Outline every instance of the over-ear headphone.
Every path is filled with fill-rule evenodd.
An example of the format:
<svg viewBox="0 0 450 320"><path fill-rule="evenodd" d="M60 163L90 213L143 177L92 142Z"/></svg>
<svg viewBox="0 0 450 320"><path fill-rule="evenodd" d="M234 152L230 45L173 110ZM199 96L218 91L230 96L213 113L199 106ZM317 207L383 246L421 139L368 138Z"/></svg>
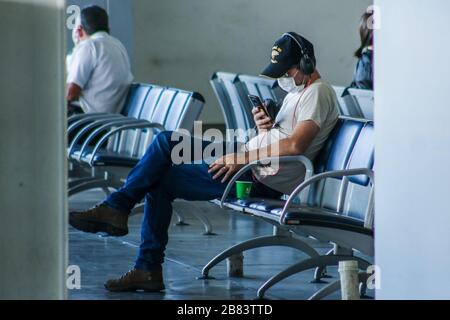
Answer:
<svg viewBox="0 0 450 320"><path fill-rule="evenodd" d="M315 67L315 63L313 58L311 58L306 47L303 42L303 41L300 37L293 33L289 32L290 33L284 33L281 37L287 36L294 40L297 44L301 51L302 56L300 60L298 68L299 68L302 73L309 76L313 73L314 73Z"/></svg>

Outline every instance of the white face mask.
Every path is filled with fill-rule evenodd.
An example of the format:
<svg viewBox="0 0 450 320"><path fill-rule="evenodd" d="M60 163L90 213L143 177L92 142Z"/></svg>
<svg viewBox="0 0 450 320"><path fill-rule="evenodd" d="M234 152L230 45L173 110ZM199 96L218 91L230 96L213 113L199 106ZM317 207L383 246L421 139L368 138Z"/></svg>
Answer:
<svg viewBox="0 0 450 320"><path fill-rule="evenodd" d="M80 41L80 40L77 33L77 29L75 27L72 31L72 40L74 44L74 46L78 45Z"/></svg>
<svg viewBox="0 0 450 320"><path fill-rule="evenodd" d="M278 80L277 81L281 89L289 93L293 93L300 92L304 90L305 86L304 84L298 85L296 85L294 78L298 72L297 70L297 73L292 77L286 77L278 78Z"/></svg>
<svg viewBox="0 0 450 320"><path fill-rule="evenodd" d="M78 45L80 43L80 39L77 31L81 24L81 19L78 15L75 21L75 25L73 29L72 30L72 40L74 44L74 46Z"/></svg>

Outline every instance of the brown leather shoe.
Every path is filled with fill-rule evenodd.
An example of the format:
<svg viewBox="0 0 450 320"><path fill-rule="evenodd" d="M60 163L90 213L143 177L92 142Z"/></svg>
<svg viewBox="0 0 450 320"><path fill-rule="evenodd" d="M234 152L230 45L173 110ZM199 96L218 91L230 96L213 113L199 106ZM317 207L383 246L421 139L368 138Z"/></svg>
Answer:
<svg viewBox="0 0 450 320"><path fill-rule="evenodd" d="M83 212L69 212L69 224L75 228L82 231L91 233L104 232L112 236L123 236L128 234L128 213L121 212L108 206L102 204Z"/></svg>
<svg viewBox="0 0 450 320"><path fill-rule="evenodd" d="M152 272L136 269L134 269L129 271L121 277L117 279L113 279L109 280L105 283L105 288L110 291L115 292L125 292L142 290L146 292L157 292L165 289L162 272L160 271L150 271Z"/></svg>

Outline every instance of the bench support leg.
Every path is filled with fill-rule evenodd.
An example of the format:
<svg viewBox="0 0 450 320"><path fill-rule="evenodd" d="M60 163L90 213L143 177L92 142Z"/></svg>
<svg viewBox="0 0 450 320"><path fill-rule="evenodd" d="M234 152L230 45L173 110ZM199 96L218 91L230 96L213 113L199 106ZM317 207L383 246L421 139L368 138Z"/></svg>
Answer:
<svg viewBox="0 0 450 320"><path fill-rule="evenodd" d="M102 189L105 193L107 197L111 195L111 193L108 187L103 187Z"/></svg>
<svg viewBox="0 0 450 320"><path fill-rule="evenodd" d="M110 194L109 188L117 189L121 187L122 183L113 179L109 179L111 178L106 179L101 177L92 177L90 178L80 179L79 182L74 180L72 184L69 184L69 196L85 191L96 188L100 188L104 191L107 196Z"/></svg>
<svg viewBox="0 0 450 320"><path fill-rule="evenodd" d="M210 261L205 266L202 271L202 276L198 279L207 279L209 275L209 270L222 261L230 257L248 250L262 247L273 246L284 246L294 248L299 250L305 253L310 257L319 257L318 253L308 244L302 240L296 239L290 236L278 235L274 235L270 236L265 236L252 239L243 242L235 245L225 250L219 254Z"/></svg>
<svg viewBox="0 0 450 320"><path fill-rule="evenodd" d="M213 231L212 225L205 212L205 210L202 205L197 205L196 202L192 202L184 200L178 199L180 200L175 201L173 205L175 211L181 211L186 212L191 214L200 221L203 225L205 231L204 231L203 235L217 235Z"/></svg>
<svg viewBox="0 0 450 320"><path fill-rule="evenodd" d="M353 250L341 247L335 244L334 244L332 249L327 252L326 255L345 255L352 256L353 254ZM332 278L331 276L327 275L327 272L326 267L317 267L315 271L315 275L314 278L313 283L323 283L325 282L319 279L323 278Z"/></svg>
<svg viewBox="0 0 450 320"><path fill-rule="evenodd" d="M261 299L264 298L265 292L270 288L279 282L290 276L300 272L314 268L320 267L333 266L338 265L340 261L356 260L360 269L365 270L370 266L370 263L365 260L358 257L353 256L349 255L323 255L325 256L314 257L300 262L287 268L279 273L275 275L265 282L259 289L257 293L257 297Z"/></svg>
<svg viewBox="0 0 450 320"><path fill-rule="evenodd" d="M90 180L82 183L80 183L68 189L68 195L69 197L75 194L92 189L97 188L102 188L108 186L108 182L101 178L95 178Z"/></svg>
<svg viewBox="0 0 450 320"><path fill-rule="evenodd" d="M91 176L90 172L83 166L81 165L77 162L73 160L69 159L68 167L68 174L69 178L78 178L82 177Z"/></svg>
<svg viewBox="0 0 450 320"><path fill-rule="evenodd" d="M341 284L340 280L338 280L324 287L311 296L308 300L319 300L324 298L337 291L341 289ZM368 274L364 272L360 272L358 275L360 284L360 295L363 297L365 294L365 284L370 276Z"/></svg>
<svg viewBox="0 0 450 320"><path fill-rule="evenodd" d="M185 216L181 213L175 210L173 210L173 212L175 215L177 219L177 223L176 221L175 225L180 226L188 226L189 224L185 222Z"/></svg>
<svg viewBox="0 0 450 320"><path fill-rule="evenodd" d="M327 272L327 268L325 267L317 267L315 270L314 278L313 283L322 283L325 282L320 279L324 278L332 278L332 276L328 275ZM325 255L333 255L335 251L334 252L334 248L325 253L327 254Z"/></svg>

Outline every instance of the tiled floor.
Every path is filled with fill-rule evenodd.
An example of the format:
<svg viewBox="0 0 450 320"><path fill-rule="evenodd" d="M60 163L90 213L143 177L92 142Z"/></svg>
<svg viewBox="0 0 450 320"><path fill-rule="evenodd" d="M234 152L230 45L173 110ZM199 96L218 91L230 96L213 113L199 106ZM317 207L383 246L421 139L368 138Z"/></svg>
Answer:
<svg viewBox="0 0 450 320"><path fill-rule="evenodd" d="M203 266L214 256L231 245L253 237L272 234L272 227L268 223L249 217L223 211L219 208L208 203L194 203L207 214L217 235L205 236L200 222L190 214L186 213L187 226L172 225L169 232L170 238L166 254L166 262L163 264L166 288L165 293L108 293L102 285L107 279L119 276L131 268L140 242L140 223L142 215L131 216L129 223L130 233L122 239L82 233L70 227L69 232L69 263L81 267L81 290L69 290L69 299L186 299L255 299L258 287L277 272L306 257L306 255L294 249L279 247L269 247L251 250L244 254L244 278L227 278L226 263L222 262L210 271L210 275L217 279L211 280L197 280ZM270 299L305 299L321 288L324 284L312 284L313 271L311 270L288 278L268 290L266 297ZM77 195L69 199L70 210L88 208L102 199L104 195L99 189ZM307 239L320 253L326 252L331 245ZM329 268L328 272L333 276L332 280L338 277L337 268ZM339 299L341 294L337 293L329 298Z"/></svg>

